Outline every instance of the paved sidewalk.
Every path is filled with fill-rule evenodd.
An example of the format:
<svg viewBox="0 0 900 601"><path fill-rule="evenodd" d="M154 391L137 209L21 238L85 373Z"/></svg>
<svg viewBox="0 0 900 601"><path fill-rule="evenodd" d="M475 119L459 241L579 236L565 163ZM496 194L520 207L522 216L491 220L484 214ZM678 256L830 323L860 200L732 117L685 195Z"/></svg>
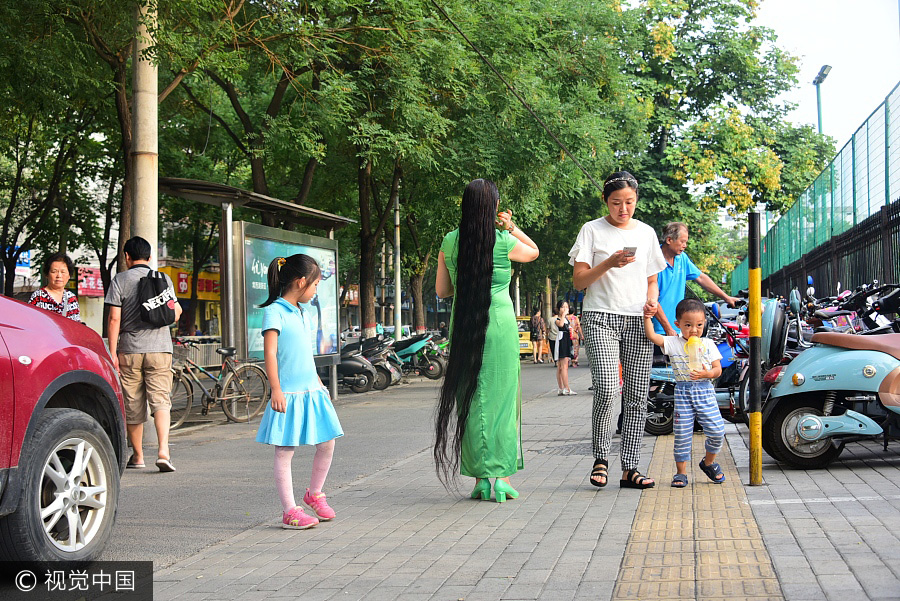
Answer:
<svg viewBox="0 0 900 601"><path fill-rule="evenodd" d="M824 470L794 470L781 465L763 453L764 486L746 488L747 495L772 560L785 598L792 601L900 600L900 447L895 442L885 451L875 441L849 444L836 462ZM737 429L731 426L727 438L745 485L749 482L749 438L745 425Z"/></svg>
<svg viewBox="0 0 900 601"><path fill-rule="evenodd" d="M874 554L885 569L866 574L860 563L870 557L843 551L871 536L865 547L874 550L882 532L896 538L898 526L898 501L889 499L896 489L899 462L856 477L870 483L862 492L888 499L870 502L869 516L847 517L849 504L784 504L781 497L806 498L795 491L812 479L803 472L781 472L774 464L766 466L767 487L744 488L748 475L734 466L730 450L735 449L739 465L747 465L741 432L732 426L720 459L729 481L721 485L711 484L693 463L689 489L675 490L668 486L674 469L671 457L672 437L644 437L642 470L657 479L657 488L645 492L618 489L618 460L611 458L611 485L599 490L590 485L590 398L586 392L575 397L540 396L524 403L525 469L512 479L522 497L502 504L468 499L472 481L463 479L460 492L446 492L436 479L429 449L328 493L339 518L306 531L281 530L279 516L272 516L271 523L250 529L155 574L157 601L295 598L311 601L328 599L403 600L587 600L668 598L693 599L847 599L851 590L853 599L900 599L900 587L894 587L900 544ZM847 528L832 533L825 522L818 525L830 533L806 538L805 511L821 511L844 514ZM829 579L814 570L840 570L839 579ZM694 456L701 458L702 437L696 436ZM802 589L805 577L811 577L817 588Z"/></svg>

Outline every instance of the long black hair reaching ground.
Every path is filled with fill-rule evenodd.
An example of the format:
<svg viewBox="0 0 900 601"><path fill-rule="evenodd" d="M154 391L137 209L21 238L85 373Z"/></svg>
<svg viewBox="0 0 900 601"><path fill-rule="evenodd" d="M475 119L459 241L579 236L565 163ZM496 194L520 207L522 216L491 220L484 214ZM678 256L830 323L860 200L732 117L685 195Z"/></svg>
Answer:
<svg viewBox="0 0 900 601"><path fill-rule="evenodd" d="M316 261L310 256L303 254L296 254L288 257L278 257L272 260L269 266L267 276L268 298L258 307L262 308L268 306L284 293L285 289L295 280L302 278L306 278L308 286L317 279L321 277L321 269Z"/></svg>
<svg viewBox="0 0 900 601"><path fill-rule="evenodd" d="M454 327L450 337L452 348L443 384L441 388L435 419L435 441L433 453L437 475L446 487L455 481L459 465L461 445L471 404L477 385L477 381L481 368L491 300L491 286L493 271L493 249L496 238L495 222L499 196L496 185L489 180L477 179L466 186L462 199L456 266L457 270L453 308ZM451 435L451 423L455 426Z"/></svg>

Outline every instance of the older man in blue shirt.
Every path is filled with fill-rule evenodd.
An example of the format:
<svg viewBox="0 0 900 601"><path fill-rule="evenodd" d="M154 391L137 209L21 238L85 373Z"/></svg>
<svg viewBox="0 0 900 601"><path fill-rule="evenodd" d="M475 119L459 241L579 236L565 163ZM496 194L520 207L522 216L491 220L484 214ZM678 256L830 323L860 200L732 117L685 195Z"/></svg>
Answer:
<svg viewBox="0 0 900 601"><path fill-rule="evenodd" d="M699 270L684 251L689 237L687 226L679 221L668 224L663 231L661 250L668 265L657 276L659 291L659 306L653 322L655 332L664 335L678 335L672 324L675 317L675 307L685 296L686 281L695 280L703 289L725 301L730 307L734 307L738 299L730 296L720 289L710 277Z"/></svg>

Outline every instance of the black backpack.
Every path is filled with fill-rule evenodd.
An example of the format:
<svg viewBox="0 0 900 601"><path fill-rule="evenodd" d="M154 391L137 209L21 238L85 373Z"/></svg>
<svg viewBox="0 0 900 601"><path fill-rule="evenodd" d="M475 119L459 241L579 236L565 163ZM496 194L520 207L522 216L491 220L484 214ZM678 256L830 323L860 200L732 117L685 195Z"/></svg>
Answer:
<svg viewBox="0 0 900 601"><path fill-rule="evenodd" d="M174 292L163 274L150 269L147 274L138 281L137 293L140 310L140 317L143 322L156 327L162 327L172 325L175 321L175 313L174 306L177 301Z"/></svg>

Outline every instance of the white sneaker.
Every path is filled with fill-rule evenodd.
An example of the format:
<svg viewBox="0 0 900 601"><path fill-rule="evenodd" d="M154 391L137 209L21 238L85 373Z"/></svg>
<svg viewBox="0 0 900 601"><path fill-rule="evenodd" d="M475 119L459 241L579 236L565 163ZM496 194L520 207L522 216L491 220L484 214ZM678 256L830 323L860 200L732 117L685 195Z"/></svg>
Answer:
<svg viewBox="0 0 900 601"><path fill-rule="evenodd" d="M566 395L566 392L562 389L558 389L558 396L562 396Z"/></svg>
<svg viewBox="0 0 900 601"><path fill-rule="evenodd" d="M574 391L568 388L565 394L567 395L571 395L573 396L578 394Z"/></svg>

